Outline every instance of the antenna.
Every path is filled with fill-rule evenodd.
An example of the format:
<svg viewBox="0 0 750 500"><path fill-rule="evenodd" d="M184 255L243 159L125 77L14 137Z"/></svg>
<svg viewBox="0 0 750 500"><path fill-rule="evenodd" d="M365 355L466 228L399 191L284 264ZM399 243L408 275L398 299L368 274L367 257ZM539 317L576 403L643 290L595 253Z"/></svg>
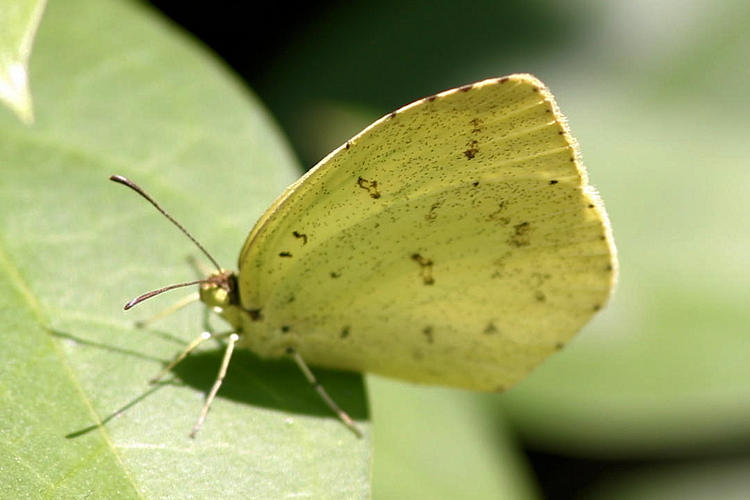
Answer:
<svg viewBox="0 0 750 500"><path fill-rule="evenodd" d="M152 198L141 188L131 180L119 175L113 175L108 178L113 181L124 185L130 188L139 194L149 202L163 215L177 227L194 243L213 264L220 273L223 270L216 260L210 254L187 230L168 213ZM128 304L131 307L140 301L139 299L143 300L157 294L153 292L148 292L154 295L145 294L150 296L148 297L142 296ZM160 290L163 291L177 287L173 286ZM187 283L180 286L185 286L196 283ZM161 291L154 291L159 293Z"/></svg>
<svg viewBox="0 0 750 500"><path fill-rule="evenodd" d="M177 288L182 287L198 284L205 283L209 281L204 279L205 280L197 280L189 282L185 282L171 285L163 287L159 289L148 292L145 293L128 302L124 307L124 310L128 310L143 301L167 291Z"/></svg>

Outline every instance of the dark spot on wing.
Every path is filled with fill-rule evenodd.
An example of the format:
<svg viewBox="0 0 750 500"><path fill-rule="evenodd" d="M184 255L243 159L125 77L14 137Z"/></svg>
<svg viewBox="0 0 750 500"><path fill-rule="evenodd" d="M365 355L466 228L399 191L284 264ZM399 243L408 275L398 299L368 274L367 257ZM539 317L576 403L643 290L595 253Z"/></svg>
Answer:
<svg viewBox="0 0 750 500"><path fill-rule="evenodd" d="M593 307L593 311L599 311L601 309L601 305L599 304L595 304Z"/></svg>
<svg viewBox="0 0 750 500"><path fill-rule="evenodd" d="M282 325L281 328L281 332L283 333L287 333L291 330L291 326L287 325Z"/></svg>
<svg viewBox="0 0 750 500"><path fill-rule="evenodd" d="M333 271L332 270L329 274L332 279L336 279L340 277L341 275L341 273Z"/></svg>
<svg viewBox="0 0 750 500"><path fill-rule="evenodd" d="M295 238L303 240L302 241L303 245L307 244L308 240L307 234L301 233L295 230L292 234Z"/></svg>
<svg viewBox="0 0 750 500"><path fill-rule="evenodd" d="M472 89L474 85L472 84L466 84L468 85L460 86L458 90L462 92L466 92Z"/></svg>
<svg viewBox="0 0 750 500"><path fill-rule="evenodd" d="M546 300L546 295L540 290L536 290L534 293L534 297L537 302L545 302Z"/></svg>
<svg viewBox="0 0 750 500"><path fill-rule="evenodd" d="M252 321L259 321L263 320L262 309L251 309L246 311L248 312L248 313Z"/></svg>
<svg viewBox="0 0 750 500"><path fill-rule="evenodd" d="M430 221L434 221L437 217L437 209L441 206L443 202L439 201L432 204L428 212L425 216L425 220Z"/></svg>
<svg viewBox="0 0 750 500"><path fill-rule="evenodd" d="M498 83L502 84L506 83L509 79L508 77L502 77L497 79Z"/></svg>
<svg viewBox="0 0 750 500"><path fill-rule="evenodd" d="M551 274L547 273L533 272L530 276L529 280L532 288L538 288L542 286L545 282L551 278Z"/></svg>
<svg viewBox="0 0 750 500"><path fill-rule="evenodd" d="M491 263L499 268L491 275L491 278L499 278L503 276L503 271L505 271L506 265L506 259L513 254L509 251L506 251L505 253L496 259Z"/></svg>
<svg viewBox="0 0 750 500"><path fill-rule="evenodd" d="M472 181L472 186L474 187L478 187L479 183L479 181L474 181L473 183Z"/></svg>
<svg viewBox="0 0 750 500"><path fill-rule="evenodd" d="M295 301L295 294L294 296L293 294L289 296L287 300L287 303L291 303Z"/></svg>
<svg viewBox="0 0 750 500"><path fill-rule="evenodd" d="M419 253L411 254L411 259L418 263L421 269L421 276L424 285L434 285L434 279L432 275L433 265L433 261L420 255Z"/></svg>
<svg viewBox="0 0 750 500"><path fill-rule="evenodd" d="M350 141L346 141L345 145L345 149L347 150L350 149L351 145L351 142Z"/></svg>
<svg viewBox="0 0 750 500"><path fill-rule="evenodd" d="M492 320L486 326L483 331L484 334L488 335L492 335L498 333L499 331L497 327Z"/></svg>
<svg viewBox="0 0 750 500"><path fill-rule="evenodd" d="M278 254L280 256L278 257L283 257L288 258L292 257L292 254L290 252L286 251L283 251Z"/></svg>
<svg viewBox="0 0 750 500"><path fill-rule="evenodd" d="M340 333L340 338L342 339L347 338L350 334L350 326L348 325L343 327Z"/></svg>
<svg viewBox="0 0 750 500"><path fill-rule="evenodd" d="M502 214L507 207L505 199L498 202L498 208L487 216L487 220L490 221L495 220L500 221L503 225L507 225L511 220L507 217L503 217Z"/></svg>
<svg viewBox="0 0 750 500"><path fill-rule="evenodd" d="M469 122L472 126L471 134L472 133L478 133L482 131L482 128L483 122L481 119L475 118Z"/></svg>
<svg viewBox="0 0 750 500"><path fill-rule="evenodd" d="M433 102L436 98L437 100L437 95L432 95L424 99L429 102Z"/></svg>
<svg viewBox="0 0 750 500"><path fill-rule="evenodd" d="M594 204L590 204L589 203L588 208L590 208L590 209L595 207L595 206Z"/></svg>
<svg viewBox="0 0 750 500"><path fill-rule="evenodd" d="M467 144L467 148L463 153L466 158L470 160L474 158L479 151L478 146L478 141L474 140L473 140L468 143Z"/></svg>
<svg viewBox="0 0 750 500"><path fill-rule="evenodd" d="M550 180L549 183L551 185L557 184L560 181L556 180Z"/></svg>
<svg viewBox="0 0 750 500"><path fill-rule="evenodd" d="M563 349L564 345L565 344L561 342L557 342L554 347L555 347L555 349L559 351L559 350Z"/></svg>
<svg viewBox="0 0 750 500"><path fill-rule="evenodd" d="M389 120L390 119L394 118L397 114L397 111L394 111L388 115Z"/></svg>
<svg viewBox="0 0 750 500"><path fill-rule="evenodd" d="M359 177L357 183L358 186L364 190L368 191L370 197L374 199L378 199L381 195L377 188L378 184L376 180L372 180L372 181Z"/></svg>
<svg viewBox="0 0 750 500"><path fill-rule="evenodd" d="M512 246L519 248L518 247L528 246L530 243L530 238L531 226L529 222L523 222L513 226L514 230L513 233L507 242Z"/></svg>
<svg viewBox="0 0 750 500"><path fill-rule="evenodd" d="M433 327L431 326L426 326L422 331L422 332L426 338L426 339L429 344L434 344Z"/></svg>

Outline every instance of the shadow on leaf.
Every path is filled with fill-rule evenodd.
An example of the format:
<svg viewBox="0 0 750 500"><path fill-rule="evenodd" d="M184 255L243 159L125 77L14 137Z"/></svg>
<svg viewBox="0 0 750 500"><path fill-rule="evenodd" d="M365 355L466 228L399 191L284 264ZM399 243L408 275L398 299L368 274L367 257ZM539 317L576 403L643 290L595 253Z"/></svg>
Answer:
<svg viewBox="0 0 750 500"><path fill-rule="evenodd" d="M336 417L305 378L296 365L290 360L263 360L248 350L236 350L233 356L223 383L216 398L225 398L255 406L304 415ZM65 437L69 439L78 437L103 426L167 385L185 385L193 387L207 394L215 380L222 360L223 351L220 349L193 353L176 366L166 380L159 382L104 418L98 423L69 433ZM354 419L360 421L370 419L362 374L329 370L312 367L317 379L337 404ZM86 343L102 349L106 346Z"/></svg>
<svg viewBox="0 0 750 500"><path fill-rule="evenodd" d="M263 360L248 350L237 350L233 355L226 377L216 398L224 398L266 408L270 408L292 413L320 416L334 415L293 362L289 360ZM367 419L369 414L362 375L355 373L329 370L312 367L318 380L338 405L356 420ZM193 353L174 368L173 372L183 383L205 392L209 391L216 377L222 358L222 352L218 350Z"/></svg>

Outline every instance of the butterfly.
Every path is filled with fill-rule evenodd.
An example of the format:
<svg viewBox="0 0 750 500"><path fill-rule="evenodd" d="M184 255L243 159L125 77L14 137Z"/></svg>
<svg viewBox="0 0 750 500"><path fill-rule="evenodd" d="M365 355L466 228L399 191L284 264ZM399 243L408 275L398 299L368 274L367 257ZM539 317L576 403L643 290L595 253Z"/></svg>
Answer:
<svg viewBox="0 0 750 500"><path fill-rule="evenodd" d="M359 434L357 427L320 386L308 366L376 373L414 382L501 392L520 380L549 355L561 349L608 300L617 278L617 257L611 227L603 203L588 181L576 142L550 91L541 81L526 73L480 81L423 98L384 116L339 147L287 189L257 221L240 252L238 272L224 270L199 244L217 270L198 282L200 299L232 325L221 369L192 434L198 431L220 386L234 348L247 348L264 358L292 357L328 404L350 428ZM179 227L189 234L137 185L121 176L111 178L138 191ZM212 334L204 333L164 369L165 373ZM149 297L183 284L152 291L131 301L126 309Z"/></svg>

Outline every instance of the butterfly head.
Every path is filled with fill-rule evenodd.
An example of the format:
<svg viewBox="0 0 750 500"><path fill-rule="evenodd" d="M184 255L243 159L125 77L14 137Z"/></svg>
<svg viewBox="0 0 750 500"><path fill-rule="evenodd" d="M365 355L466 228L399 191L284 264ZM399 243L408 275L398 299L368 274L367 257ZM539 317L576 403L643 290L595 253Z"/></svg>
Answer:
<svg viewBox="0 0 750 500"><path fill-rule="evenodd" d="M236 276L232 271L221 270L213 273L205 280L201 283L199 292L201 301L211 308L225 309L233 305L238 305L237 283Z"/></svg>

